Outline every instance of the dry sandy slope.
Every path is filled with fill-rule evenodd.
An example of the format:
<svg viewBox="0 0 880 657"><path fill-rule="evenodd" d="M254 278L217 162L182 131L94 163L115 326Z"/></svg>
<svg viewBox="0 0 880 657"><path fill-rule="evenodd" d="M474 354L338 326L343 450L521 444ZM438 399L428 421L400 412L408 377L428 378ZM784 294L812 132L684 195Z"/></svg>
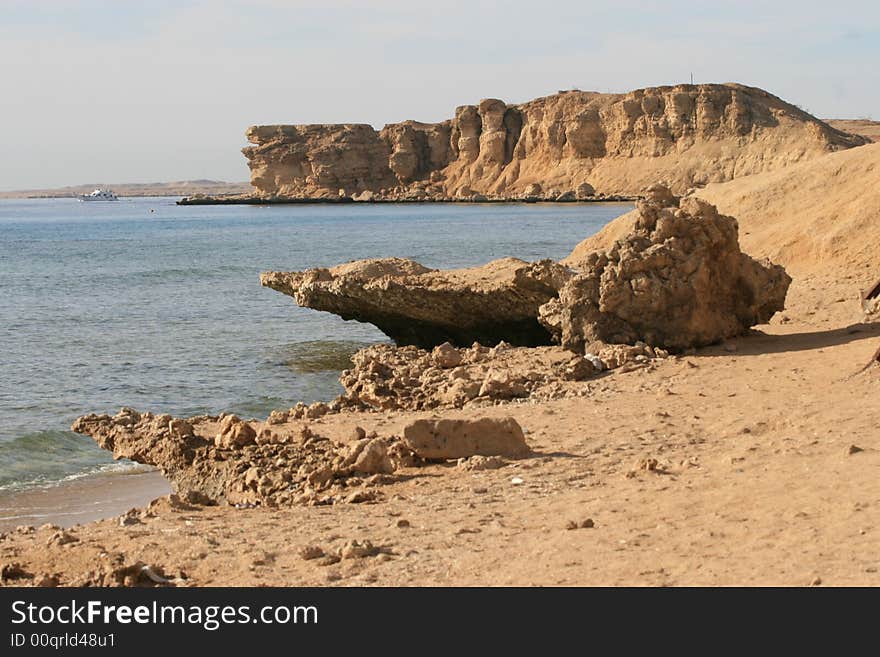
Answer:
<svg viewBox="0 0 880 657"><path fill-rule="evenodd" d="M836 274L846 272L875 277L880 273L880 143L831 154L777 171L744 177L727 183L712 184L698 191L697 195L717 205L720 212L737 217L740 228L740 242L743 250L756 257L767 257L784 266L794 276L816 273ZM569 262L575 262L589 251L606 248L629 231L635 215L630 213L608 224L603 230L579 244L569 258Z"/></svg>
<svg viewBox="0 0 880 657"><path fill-rule="evenodd" d="M846 378L866 362L880 338L880 325L862 325L854 295L860 281L814 278L795 281L788 310L758 334L645 369L611 375L582 384L590 389L589 397L536 404L515 404L458 412L468 416L513 414L526 429L536 456L496 470L473 473L438 465L408 471L414 478L384 487L387 500L374 504L239 510L225 507L166 510L126 528L111 519L72 530L77 542L50 546L52 530L9 535L0 541L0 564L18 563L32 575L61 573L61 583L75 583L90 571L143 561L174 575L184 571L191 585L442 585L505 584L766 585L853 584L880 585L880 436L876 424L876 401L880 388L880 367ZM368 540L389 550L387 555L348 559L329 565L301 558L299 549L313 544L331 552L350 540ZM335 424L357 424L386 433L408 419L403 413L326 416L328 434ZM663 473L637 469L640 459L656 458ZM567 522L593 519L594 528L567 530ZM848 453L853 443L864 451Z"/></svg>
<svg viewBox="0 0 880 657"><path fill-rule="evenodd" d="M824 122L836 129L846 132L863 136L875 142L880 141L880 121L875 121L868 119L825 119Z"/></svg>

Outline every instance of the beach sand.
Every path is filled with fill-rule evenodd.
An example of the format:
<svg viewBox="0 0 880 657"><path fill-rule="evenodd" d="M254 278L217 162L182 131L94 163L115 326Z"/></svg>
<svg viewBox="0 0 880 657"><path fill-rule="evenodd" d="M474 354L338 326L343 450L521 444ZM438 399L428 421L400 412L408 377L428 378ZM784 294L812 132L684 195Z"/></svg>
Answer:
<svg viewBox="0 0 880 657"><path fill-rule="evenodd" d="M118 473L85 477L49 487L0 494L0 531L8 531L22 525L38 526L46 523L66 527L118 515L134 507L142 507L152 499L170 493L170 486L159 472L146 472Z"/></svg>
<svg viewBox="0 0 880 657"><path fill-rule="evenodd" d="M448 464L405 469L406 479L383 487L383 499L376 503L243 509L226 506L200 507L161 502L123 528L115 518L79 526L62 537L52 529L9 533L0 540L0 564L21 575L6 584L27 585L50 577L64 585L119 581L113 575L147 563L183 585L796 585L880 585L880 557L876 548L880 529L880 443L874 410L880 385L880 365L861 371L880 342L880 324L863 324L856 296L866 276L844 280L819 276L794 281L786 311L750 335L632 372L616 372L583 384L591 389L588 397L456 411L453 416L513 416L525 427L534 455L496 470L469 472ZM388 434L414 415L399 413L344 413L325 417L318 426L330 436L356 424ZM372 556L343 558L354 541L367 541L380 550ZM306 547L332 556L307 559Z"/></svg>

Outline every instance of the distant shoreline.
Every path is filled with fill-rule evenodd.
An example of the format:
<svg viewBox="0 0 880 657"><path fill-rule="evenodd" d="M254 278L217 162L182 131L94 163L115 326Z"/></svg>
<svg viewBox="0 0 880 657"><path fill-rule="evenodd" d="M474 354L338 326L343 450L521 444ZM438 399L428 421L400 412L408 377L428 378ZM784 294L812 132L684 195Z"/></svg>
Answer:
<svg viewBox="0 0 880 657"><path fill-rule="evenodd" d="M97 188L111 190L119 197L181 197L200 194L217 196L248 193L253 190L249 182L231 182L215 180L201 179L194 180L147 183L97 183L57 187L0 191L0 199L22 199L75 198L82 194L87 194Z"/></svg>
<svg viewBox="0 0 880 657"><path fill-rule="evenodd" d="M266 205L321 204L348 204L363 205L386 204L531 204L539 203L560 204L630 203L638 200L641 196L619 195L610 195L579 199L531 198L431 198L410 199L404 198L375 198L368 200L356 200L348 196L336 198L306 197L271 197L267 198L247 196L229 197L185 197L178 201L176 205Z"/></svg>

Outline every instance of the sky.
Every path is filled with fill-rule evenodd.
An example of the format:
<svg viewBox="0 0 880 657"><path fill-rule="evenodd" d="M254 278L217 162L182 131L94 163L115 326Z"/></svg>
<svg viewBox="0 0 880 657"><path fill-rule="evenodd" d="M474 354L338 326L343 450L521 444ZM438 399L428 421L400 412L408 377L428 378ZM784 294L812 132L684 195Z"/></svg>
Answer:
<svg viewBox="0 0 880 657"><path fill-rule="evenodd" d="M737 82L760 87L822 118L880 118L880 2L738 1L691 2L510 0L506 2L389 0L252 1L0 0L0 191L105 182L152 182L204 178L247 181L244 131L251 124L358 122L381 126L406 119L437 121L452 117L455 107L492 97L516 103L570 88L611 92L685 82Z"/></svg>

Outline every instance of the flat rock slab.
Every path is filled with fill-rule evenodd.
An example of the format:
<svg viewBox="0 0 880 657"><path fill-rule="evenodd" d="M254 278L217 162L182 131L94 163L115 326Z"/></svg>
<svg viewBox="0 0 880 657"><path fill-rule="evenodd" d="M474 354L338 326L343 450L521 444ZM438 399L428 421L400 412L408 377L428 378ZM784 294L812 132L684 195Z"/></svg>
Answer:
<svg viewBox="0 0 880 657"><path fill-rule="evenodd" d="M527 456L531 451L527 444L521 427L512 416L499 419L483 418L475 420L455 419L420 419L406 426L404 430L404 441L419 457L427 459L451 459L466 458L477 455L484 456L503 456L515 458Z"/></svg>
<svg viewBox="0 0 880 657"><path fill-rule="evenodd" d="M465 348L476 342L493 346L501 341L520 346L548 345L551 334L538 322L538 308L556 296L558 288L572 275L568 268L548 260L532 263L512 258L496 260L481 267L452 270L432 270L408 259L388 258L361 260L330 268L311 269L304 272L264 272L260 284L293 297L300 306L333 313L344 319L372 323L400 345L416 345L427 349L448 342Z"/></svg>

